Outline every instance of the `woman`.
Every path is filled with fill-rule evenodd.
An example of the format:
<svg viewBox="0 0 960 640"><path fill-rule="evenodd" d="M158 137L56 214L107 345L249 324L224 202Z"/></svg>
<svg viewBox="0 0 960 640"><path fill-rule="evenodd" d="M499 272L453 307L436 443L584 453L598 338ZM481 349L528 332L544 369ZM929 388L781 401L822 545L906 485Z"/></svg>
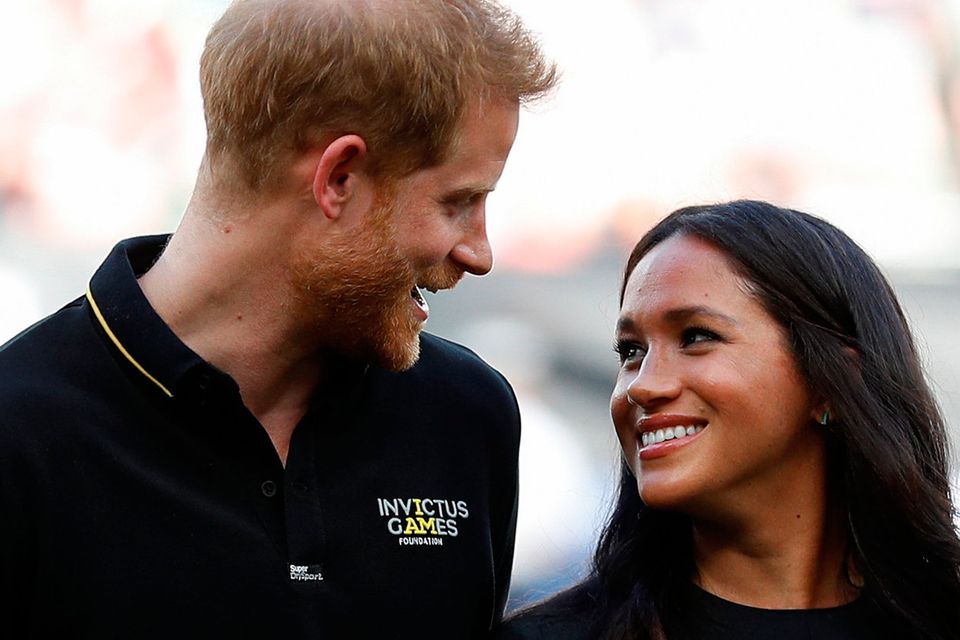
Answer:
<svg viewBox="0 0 960 640"><path fill-rule="evenodd" d="M871 259L841 231L814 216L752 200L677 210L646 234L635 247L626 265L616 343L621 365L610 408L623 451L622 480L614 512L601 536L590 576L580 585L512 619L500 632L500 638L707 639L778 638L858 639L875 638L960 638L960 542L953 524L946 465L945 425L924 379L907 323L890 287Z"/></svg>

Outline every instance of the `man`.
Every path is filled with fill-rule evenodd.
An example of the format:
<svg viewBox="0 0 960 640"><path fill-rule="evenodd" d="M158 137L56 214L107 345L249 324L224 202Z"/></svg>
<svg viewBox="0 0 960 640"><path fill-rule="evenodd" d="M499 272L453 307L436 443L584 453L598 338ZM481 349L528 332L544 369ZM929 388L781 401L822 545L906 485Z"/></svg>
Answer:
<svg viewBox="0 0 960 640"><path fill-rule="evenodd" d="M423 291L452 287L464 273L483 275L493 266L484 221L486 196L496 185L516 134L518 104L550 91L556 73L514 15L489 0L238 0L212 28L200 63L208 143L193 196L175 235L120 242L93 277L86 295L12 340L0 352L0 613L20 635L63 637L467 638L482 635L503 611L512 560L519 416L511 389L504 379L465 348L420 332L429 312Z"/></svg>

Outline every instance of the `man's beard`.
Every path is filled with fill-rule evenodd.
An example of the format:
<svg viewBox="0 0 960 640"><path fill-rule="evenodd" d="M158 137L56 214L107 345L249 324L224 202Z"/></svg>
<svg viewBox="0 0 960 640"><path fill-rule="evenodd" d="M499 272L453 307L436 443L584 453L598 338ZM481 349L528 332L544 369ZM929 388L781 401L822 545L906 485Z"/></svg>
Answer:
<svg viewBox="0 0 960 640"><path fill-rule="evenodd" d="M299 308L316 320L319 340L322 347L352 358L372 363L390 371L401 371L412 367L418 361L420 350L419 334L423 323L412 312L411 290L418 276L395 242L394 220L398 210L389 193L383 193L355 233L323 243L322 250L315 245L306 247L292 267L293 285L300 298ZM423 272L419 279L421 284L432 289L451 288L463 274L447 265L437 265Z"/></svg>

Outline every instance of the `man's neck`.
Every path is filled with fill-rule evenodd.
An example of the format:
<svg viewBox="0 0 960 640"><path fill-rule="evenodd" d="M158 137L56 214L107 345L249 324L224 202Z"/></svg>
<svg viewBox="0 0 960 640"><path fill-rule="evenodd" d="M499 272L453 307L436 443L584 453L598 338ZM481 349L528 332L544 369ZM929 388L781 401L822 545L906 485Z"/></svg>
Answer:
<svg viewBox="0 0 960 640"><path fill-rule="evenodd" d="M207 361L232 376L239 386L244 403L269 433L280 457L284 461L292 434L324 372L323 360L315 344L308 343L311 333L296 325L297 315L288 309L292 297L285 266L289 249L287 241L293 230L251 219L250 216L230 216L228 222L218 222L218 217L188 209L182 224L155 265L139 279L142 290L157 313L186 345ZM260 219L270 219L269 211L260 211Z"/></svg>

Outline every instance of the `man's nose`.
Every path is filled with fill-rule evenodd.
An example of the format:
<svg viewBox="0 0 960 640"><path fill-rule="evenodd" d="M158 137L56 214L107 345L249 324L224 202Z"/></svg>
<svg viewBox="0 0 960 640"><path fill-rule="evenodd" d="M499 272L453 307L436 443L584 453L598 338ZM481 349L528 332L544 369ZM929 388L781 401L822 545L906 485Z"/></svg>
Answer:
<svg viewBox="0 0 960 640"><path fill-rule="evenodd" d="M472 218L470 224L465 230L463 235L451 252L452 259L466 272L480 276L485 275L493 268L493 253L487 235L485 220L485 213L482 209L477 215Z"/></svg>

